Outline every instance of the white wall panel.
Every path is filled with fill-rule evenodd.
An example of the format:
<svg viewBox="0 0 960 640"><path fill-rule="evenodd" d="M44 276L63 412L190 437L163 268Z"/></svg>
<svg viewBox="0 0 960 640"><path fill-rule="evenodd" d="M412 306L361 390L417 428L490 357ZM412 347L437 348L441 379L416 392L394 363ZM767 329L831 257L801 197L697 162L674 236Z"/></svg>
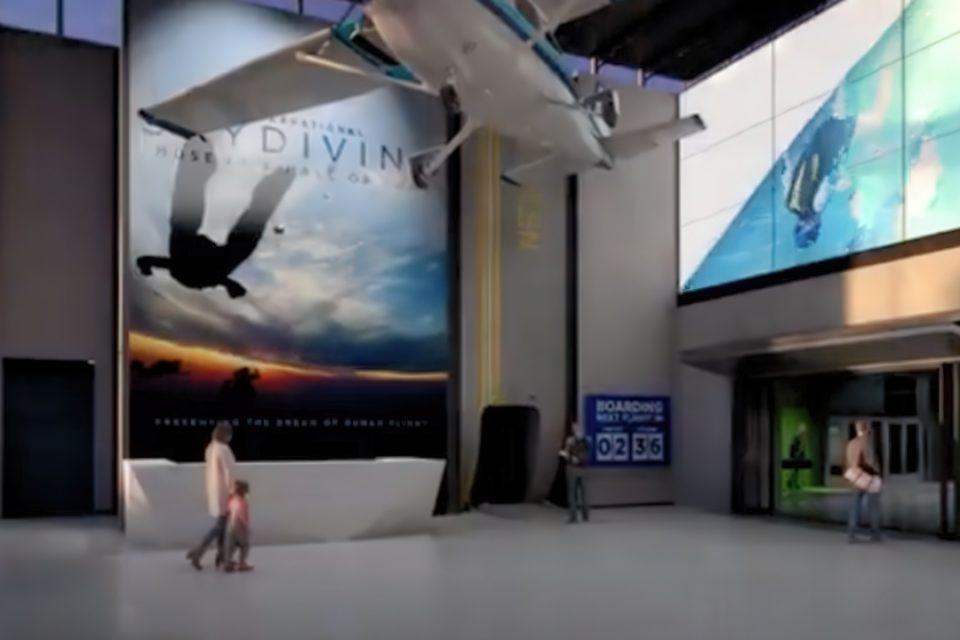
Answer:
<svg viewBox="0 0 960 640"><path fill-rule="evenodd" d="M680 102L681 115L699 114L707 124L707 130L681 141L681 157L687 158L734 136L772 117L772 73L773 69L772 46L768 44L693 87L681 95Z"/></svg>
<svg viewBox="0 0 960 640"><path fill-rule="evenodd" d="M846 0L835 7L787 33L774 43L774 59L775 86L774 95L775 113L779 114L813 98L832 92L854 66L898 18L902 9L902 0ZM869 62L861 71L865 75L900 58L900 46L894 46Z"/></svg>

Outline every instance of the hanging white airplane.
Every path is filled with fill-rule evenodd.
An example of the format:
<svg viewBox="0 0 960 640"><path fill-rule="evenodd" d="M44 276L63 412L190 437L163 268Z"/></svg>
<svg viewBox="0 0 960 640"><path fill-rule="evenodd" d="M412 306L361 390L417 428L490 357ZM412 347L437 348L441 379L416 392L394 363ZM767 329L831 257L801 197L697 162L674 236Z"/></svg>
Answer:
<svg viewBox="0 0 960 640"><path fill-rule="evenodd" d="M699 115L627 131L616 130L622 102L629 105L631 97L642 98L647 89L634 87L607 90L592 75L575 78L568 73L550 36L560 24L614 3L618 0L365 0L360 3L366 18L346 19L278 51L252 61L169 100L139 112L146 121L186 138L359 95L382 86L397 86L438 96L449 110L465 115L461 129L445 146L416 154L410 161L414 182L422 188L478 127L489 126L536 149L530 160L505 172L504 179L514 182L549 165L571 174L592 167L612 168L617 157L630 157L704 129ZM329 83L315 73L319 69L343 72L343 82Z"/></svg>

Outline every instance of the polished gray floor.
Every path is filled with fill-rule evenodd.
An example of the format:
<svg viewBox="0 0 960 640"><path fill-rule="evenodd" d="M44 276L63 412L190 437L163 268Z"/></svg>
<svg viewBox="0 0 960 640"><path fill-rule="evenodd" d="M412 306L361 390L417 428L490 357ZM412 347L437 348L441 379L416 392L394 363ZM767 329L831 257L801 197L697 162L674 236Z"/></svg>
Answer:
<svg viewBox="0 0 960 640"><path fill-rule="evenodd" d="M82 525L0 523L0 638L7 640L42 638L189 638L334 640L339 638L430 639L610 638L771 640L946 639L960 636L960 545L920 539L848 546L841 532L787 524L713 516L666 508L599 512L588 526L567 526L559 511L529 507L446 520L432 536L314 546L254 549L255 573L247 575L198 574L188 567L180 554L127 549L106 522Z"/></svg>

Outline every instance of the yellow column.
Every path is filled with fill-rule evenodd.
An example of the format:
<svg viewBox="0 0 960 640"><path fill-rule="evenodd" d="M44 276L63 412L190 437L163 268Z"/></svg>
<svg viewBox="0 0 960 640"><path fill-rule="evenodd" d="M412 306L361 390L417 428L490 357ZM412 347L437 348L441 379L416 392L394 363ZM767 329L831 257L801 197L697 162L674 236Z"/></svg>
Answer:
<svg viewBox="0 0 960 640"><path fill-rule="evenodd" d="M478 425L484 407L501 401L501 255L502 233L501 152L501 139L490 127L477 131L474 148L474 223L471 233L475 247L475 280L473 289L476 297L476 326L475 362L476 398L478 413L474 418ZM475 460L471 460L462 487L462 498L466 501L475 471Z"/></svg>

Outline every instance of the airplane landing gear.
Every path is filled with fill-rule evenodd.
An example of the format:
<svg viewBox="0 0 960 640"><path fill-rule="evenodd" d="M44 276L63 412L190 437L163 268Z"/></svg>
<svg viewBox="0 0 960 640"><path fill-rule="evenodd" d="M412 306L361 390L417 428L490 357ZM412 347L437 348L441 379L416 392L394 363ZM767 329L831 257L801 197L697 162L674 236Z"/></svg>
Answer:
<svg viewBox="0 0 960 640"><path fill-rule="evenodd" d="M611 92L610 99L604 100L602 103L601 113L604 121L610 129L616 129L620 115L620 108L618 96L615 92Z"/></svg>
<svg viewBox="0 0 960 640"><path fill-rule="evenodd" d="M429 185L429 176L426 171L426 158L421 158L411 159L411 177L416 187L423 190L427 189Z"/></svg>
<svg viewBox="0 0 960 640"><path fill-rule="evenodd" d="M448 143L438 150L414 155L410 161L411 178L414 184L421 189L426 189L429 184L429 179L436 174L446 161L469 137L479 126L468 118L461 129Z"/></svg>

